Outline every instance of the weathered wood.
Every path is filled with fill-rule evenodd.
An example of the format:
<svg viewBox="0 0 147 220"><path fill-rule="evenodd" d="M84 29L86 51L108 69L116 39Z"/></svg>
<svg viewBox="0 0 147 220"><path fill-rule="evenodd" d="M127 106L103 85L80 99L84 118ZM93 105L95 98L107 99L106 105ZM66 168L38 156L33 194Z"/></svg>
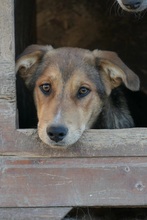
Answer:
<svg viewBox="0 0 147 220"><path fill-rule="evenodd" d="M38 220L60 220L72 209L68 207L69 208L63 207L65 208L0 208L0 219L3 220Z"/></svg>
<svg viewBox="0 0 147 220"><path fill-rule="evenodd" d="M92 130L86 131L79 143L67 149L54 149L48 148L39 140L35 130L16 130L16 102L15 73L14 32L14 0L0 0L0 36L0 127L0 156L0 174L0 219L13 219L17 220L28 219L34 220L39 219L61 219L71 209L66 206L147 206L147 156L147 129L143 128L139 129L107 130ZM19 35L19 31L16 27L16 33L21 37L16 39L16 47L20 50L24 48L26 44L30 44L32 39L27 35L28 29L24 34ZM20 2L28 8L31 1L31 11L35 0ZM27 11L25 19L29 26L28 17ZM16 19L16 25L18 25L19 15ZM11 157L15 155L21 157ZM43 157L53 157L51 159ZM87 158L89 157L99 157L97 158ZM19 5L20 0L16 1ZM16 54L20 53L17 49ZM31 17L30 11L28 16ZM80 157L78 158L70 158L72 157ZM24 25L21 29L24 30ZM62 159L57 157L64 157Z"/></svg>
<svg viewBox="0 0 147 220"><path fill-rule="evenodd" d="M0 36L1 41L0 42L0 54L1 62L4 61L14 61L14 56L13 58L14 52L14 7L13 0L4 0L6 1L0 0Z"/></svg>
<svg viewBox="0 0 147 220"><path fill-rule="evenodd" d="M16 131L10 128L5 123L5 127L1 130L1 136L0 143L1 141L0 150L0 155L6 155L21 156L25 157L28 156L59 157L96 157L119 156L147 156L147 128L141 128L114 130L89 130L85 132L80 141L76 144L72 146L65 149L63 147L55 149L48 146L42 143L38 137L35 130L22 130Z"/></svg>
<svg viewBox="0 0 147 220"><path fill-rule="evenodd" d="M14 11L13 6L13 0L5 0L7 1L0 0L0 40L0 89L0 100L9 100L14 99L15 95L15 76L14 71L15 73L14 53L14 19L13 15Z"/></svg>
<svg viewBox="0 0 147 220"><path fill-rule="evenodd" d="M13 157L3 157L0 161L0 207L37 207L84 206L147 206L147 158L91 158L77 159L71 158L67 159L58 159L28 158L24 159Z"/></svg>
<svg viewBox="0 0 147 220"><path fill-rule="evenodd" d="M0 92L0 131L4 125L6 130L9 126L9 128L14 129L15 127L15 92L16 94L15 85L15 66L14 45L14 5L13 0L0 0L0 40ZM0 144L1 142L3 140L0 140Z"/></svg>

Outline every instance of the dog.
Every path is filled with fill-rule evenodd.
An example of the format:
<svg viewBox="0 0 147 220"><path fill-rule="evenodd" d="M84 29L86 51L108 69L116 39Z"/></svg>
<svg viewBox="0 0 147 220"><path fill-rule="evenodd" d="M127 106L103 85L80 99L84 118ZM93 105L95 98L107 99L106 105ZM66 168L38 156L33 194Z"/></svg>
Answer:
<svg viewBox="0 0 147 220"><path fill-rule="evenodd" d="M132 12L138 12L142 11L147 8L147 0L117 0L117 1L123 10L124 9L125 11Z"/></svg>
<svg viewBox="0 0 147 220"><path fill-rule="evenodd" d="M129 111L125 98L121 89L123 85L132 91L138 91L140 82L138 76L124 64L115 52L96 50L92 51L84 49L66 47L55 49L51 46L31 45L25 49L23 53L19 57L16 62L16 71L24 81L27 88L32 91L37 112L38 120L38 134L41 140L46 144L53 147L67 147L77 142L85 130L90 128L109 129L134 127L134 123Z"/></svg>

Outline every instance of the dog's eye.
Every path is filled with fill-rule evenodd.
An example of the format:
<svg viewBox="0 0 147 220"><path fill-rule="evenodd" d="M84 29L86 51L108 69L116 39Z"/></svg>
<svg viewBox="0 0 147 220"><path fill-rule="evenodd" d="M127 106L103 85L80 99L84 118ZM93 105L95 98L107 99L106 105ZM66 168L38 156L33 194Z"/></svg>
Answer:
<svg viewBox="0 0 147 220"><path fill-rule="evenodd" d="M84 97L90 93L90 89L89 89L85 87L81 87L78 91L77 97L79 98L83 98Z"/></svg>
<svg viewBox="0 0 147 220"><path fill-rule="evenodd" d="M51 85L49 83L45 83L41 85L40 88L42 92L46 95L48 95L49 94L51 89Z"/></svg>

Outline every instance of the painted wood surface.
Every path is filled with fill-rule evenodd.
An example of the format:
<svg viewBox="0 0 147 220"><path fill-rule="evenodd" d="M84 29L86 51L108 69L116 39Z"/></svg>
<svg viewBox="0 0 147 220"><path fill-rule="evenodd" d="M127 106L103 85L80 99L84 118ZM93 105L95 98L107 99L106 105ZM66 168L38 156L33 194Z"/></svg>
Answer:
<svg viewBox="0 0 147 220"><path fill-rule="evenodd" d="M70 208L56 208L52 207L54 208L1 208L0 211L0 219L3 220L60 220L72 209Z"/></svg>
<svg viewBox="0 0 147 220"><path fill-rule="evenodd" d="M147 206L147 158L92 158L77 159L73 158L65 159L26 158L8 157L3 157L0 161L0 207L44 207L77 206Z"/></svg>
<svg viewBox="0 0 147 220"><path fill-rule="evenodd" d="M5 155L22 156L24 157L29 156L36 157L34 156L53 157L85 157L124 156L147 156L147 129L145 128L124 129L120 130L89 130L85 132L80 141L76 144L67 148L52 148L42 143L39 139L36 130L21 130L17 131L13 129L5 123L3 128L1 131L1 136L0 155ZM10 118L9 121L10 124Z"/></svg>

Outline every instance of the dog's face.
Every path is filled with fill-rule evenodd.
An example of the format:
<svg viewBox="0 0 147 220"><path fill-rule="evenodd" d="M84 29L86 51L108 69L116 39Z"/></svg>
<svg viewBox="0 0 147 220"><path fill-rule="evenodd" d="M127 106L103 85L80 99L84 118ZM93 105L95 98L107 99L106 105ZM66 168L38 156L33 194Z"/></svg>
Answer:
<svg viewBox="0 0 147 220"><path fill-rule="evenodd" d="M91 128L99 115L106 100L110 94L112 89L118 86L123 82L130 90L137 90L139 86L139 82L138 78L118 57L116 53L96 50L92 52L88 50L73 48L64 48L54 49L48 46L30 46L25 50L16 63L16 69L25 81L26 85L29 89L33 89L34 93L34 98L37 110L38 120L38 133L41 140L48 145L53 146L63 146L65 147L73 144L78 141L85 129Z"/></svg>
<svg viewBox="0 0 147 220"><path fill-rule="evenodd" d="M131 12L137 12L142 11L147 8L147 0L117 0L117 1L122 8L126 11Z"/></svg>

